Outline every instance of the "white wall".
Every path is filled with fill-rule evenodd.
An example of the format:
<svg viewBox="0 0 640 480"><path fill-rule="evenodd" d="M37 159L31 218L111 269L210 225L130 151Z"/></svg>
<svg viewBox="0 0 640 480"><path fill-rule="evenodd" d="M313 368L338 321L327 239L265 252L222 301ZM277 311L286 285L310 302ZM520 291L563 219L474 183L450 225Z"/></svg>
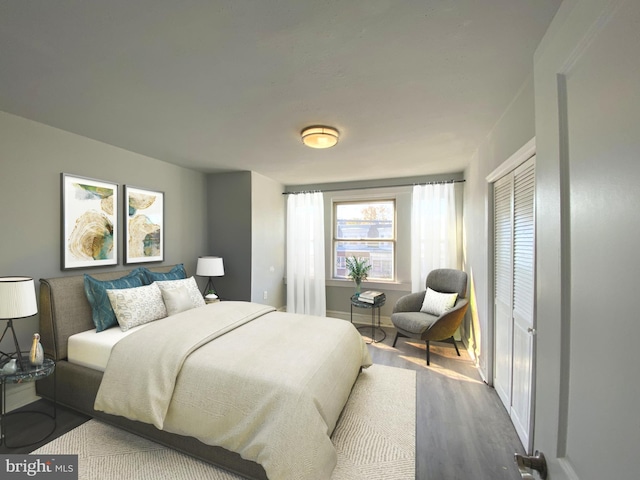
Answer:
<svg viewBox="0 0 640 480"><path fill-rule="evenodd" d="M489 265L490 239L492 234L488 230L490 209L489 204L489 187L486 177L526 143L534 137L534 101L533 78L529 77L523 85L520 91L474 156L465 172L463 269L468 273L470 281L470 312L467 316L464 331L464 338L471 351L476 357L480 371L487 382L492 383L493 318L492 299L490 298L491 284Z"/></svg>
<svg viewBox="0 0 640 480"><path fill-rule="evenodd" d="M284 188L281 184L262 175L252 172L252 259L251 298L253 302L267 304L278 308L286 306L286 290L284 282L285 270L285 204L286 200L283 194ZM267 298L263 298L265 291Z"/></svg>

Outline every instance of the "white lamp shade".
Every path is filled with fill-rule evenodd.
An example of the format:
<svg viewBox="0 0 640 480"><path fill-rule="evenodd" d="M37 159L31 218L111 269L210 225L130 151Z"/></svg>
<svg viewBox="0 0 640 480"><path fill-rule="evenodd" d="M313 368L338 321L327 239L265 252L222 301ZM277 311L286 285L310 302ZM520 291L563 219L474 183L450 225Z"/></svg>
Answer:
<svg viewBox="0 0 640 480"><path fill-rule="evenodd" d="M33 279L28 277L0 277L0 319L12 319L32 316L37 313L37 304L35 292L35 287Z"/></svg>
<svg viewBox="0 0 640 480"><path fill-rule="evenodd" d="M216 276L224 276L224 269L223 260L221 257L211 256L204 256L198 258L196 273L196 275L201 276L211 277Z"/></svg>

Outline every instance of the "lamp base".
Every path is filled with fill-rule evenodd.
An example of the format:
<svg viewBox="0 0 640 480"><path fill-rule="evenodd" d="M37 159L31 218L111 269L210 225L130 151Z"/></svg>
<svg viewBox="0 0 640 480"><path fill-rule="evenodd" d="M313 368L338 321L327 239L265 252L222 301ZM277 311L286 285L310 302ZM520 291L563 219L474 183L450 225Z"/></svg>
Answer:
<svg viewBox="0 0 640 480"><path fill-rule="evenodd" d="M212 292L217 295L217 293L214 287L213 280L212 282L212 277L208 277L208 281L203 291L203 296L206 296L207 294Z"/></svg>
<svg viewBox="0 0 640 480"><path fill-rule="evenodd" d="M15 357L20 368L24 365L23 357L20 349L15 331L13 325L13 319L9 319L7 324L0 339L0 344L5 336L8 330L12 330L11 331L13 338L16 351L12 353L7 353L0 351L0 367Z"/></svg>

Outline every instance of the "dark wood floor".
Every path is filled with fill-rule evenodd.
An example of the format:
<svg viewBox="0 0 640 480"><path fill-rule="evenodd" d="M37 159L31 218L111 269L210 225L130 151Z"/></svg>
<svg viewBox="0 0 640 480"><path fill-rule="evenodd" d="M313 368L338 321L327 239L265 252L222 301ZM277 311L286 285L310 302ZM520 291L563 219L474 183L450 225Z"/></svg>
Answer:
<svg viewBox="0 0 640 480"><path fill-rule="evenodd" d="M374 363L415 370L417 374L416 463L416 480L516 480L521 478L513 458L515 453L525 453L512 424L494 389L484 383L465 350L459 344L461 357L457 356L452 344L431 343L430 367L426 367L424 342L400 337L395 348L391 347L395 334L394 329L386 329L387 337L383 342L371 345L369 349Z"/></svg>
<svg viewBox="0 0 640 480"><path fill-rule="evenodd" d="M386 340L369 346L374 363L415 370L417 374L417 398L416 479L421 480L516 480L521 478L513 460L514 452L524 453L518 437L494 389L483 383L467 353L461 350L462 357L457 357L454 348L447 344L431 344L431 364L428 368L425 363L425 348L423 343L407 339L398 339L397 348L391 348L394 335L392 329L388 329ZM27 414L8 418L7 430L10 443L26 443L37 437L51 424L44 416ZM12 449L0 445L0 453L28 453L85 422L88 418L58 406L57 427L51 436L32 446ZM41 400L30 405L25 409L50 411L51 403Z"/></svg>

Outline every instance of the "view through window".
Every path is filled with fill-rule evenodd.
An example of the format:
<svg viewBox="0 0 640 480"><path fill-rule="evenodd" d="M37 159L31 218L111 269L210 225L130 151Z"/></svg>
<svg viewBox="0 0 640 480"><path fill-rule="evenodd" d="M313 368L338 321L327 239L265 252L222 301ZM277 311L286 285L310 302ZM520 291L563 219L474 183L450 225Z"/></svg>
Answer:
<svg viewBox="0 0 640 480"><path fill-rule="evenodd" d="M333 248L334 263L333 274L334 278L348 278L348 273L346 269L346 258L353 256L367 259L372 266L369 276L369 280L383 280L390 281L394 280L395 248L395 200L372 200L370 201L338 202L334 203Z"/></svg>

